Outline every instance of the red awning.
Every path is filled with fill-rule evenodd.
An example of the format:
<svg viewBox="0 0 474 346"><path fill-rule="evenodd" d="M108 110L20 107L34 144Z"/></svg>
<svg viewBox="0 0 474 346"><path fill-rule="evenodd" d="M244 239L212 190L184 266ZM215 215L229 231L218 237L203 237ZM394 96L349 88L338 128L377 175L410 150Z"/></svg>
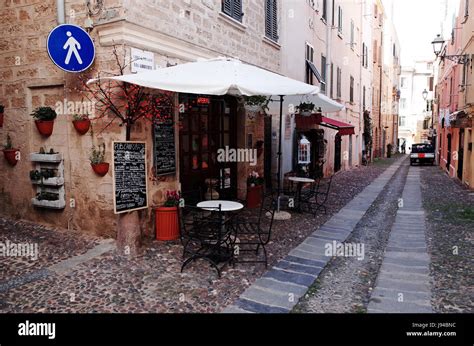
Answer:
<svg viewBox="0 0 474 346"><path fill-rule="evenodd" d="M322 115L320 124L319 125L338 130L340 135L350 135L355 134L353 125L349 124L336 120L323 116Z"/></svg>

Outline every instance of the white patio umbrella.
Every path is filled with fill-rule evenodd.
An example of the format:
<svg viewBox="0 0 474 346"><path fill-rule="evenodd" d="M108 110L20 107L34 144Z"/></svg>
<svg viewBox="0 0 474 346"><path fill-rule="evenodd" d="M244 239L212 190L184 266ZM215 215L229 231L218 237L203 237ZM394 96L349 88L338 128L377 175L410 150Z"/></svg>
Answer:
<svg viewBox="0 0 474 346"><path fill-rule="evenodd" d="M149 88L184 93L216 95L237 95L254 96L258 95L271 96L279 96L280 106L280 133L278 159L278 196L280 196L281 186L281 161L282 143L281 138L283 107L283 100L285 95L315 95L320 91L319 87L301 82L240 61L236 59L220 57L213 59L181 64L148 72L101 78L103 80L115 80L138 85ZM99 79L91 79L88 83L94 83Z"/></svg>
<svg viewBox="0 0 474 346"><path fill-rule="evenodd" d="M301 82L240 61L235 59L223 57L182 64L141 73L109 77L102 77L101 79L109 79L126 82L150 88L184 93L218 95L244 95L248 96L263 95L267 96L276 95L298 95L315 94L319 92L319 87ZM98 79L91 79L88 83L96 82Z"/></svg>
<svg viewBox="0 0 474 346"><path fill-rule="evenodd" d="M325 95L320 93L318 93L308 97L310 101L314 103L316 108L321 108L321 112L327 113L338 112L344 109L345 109L344 105L337 102Z"/></svg>

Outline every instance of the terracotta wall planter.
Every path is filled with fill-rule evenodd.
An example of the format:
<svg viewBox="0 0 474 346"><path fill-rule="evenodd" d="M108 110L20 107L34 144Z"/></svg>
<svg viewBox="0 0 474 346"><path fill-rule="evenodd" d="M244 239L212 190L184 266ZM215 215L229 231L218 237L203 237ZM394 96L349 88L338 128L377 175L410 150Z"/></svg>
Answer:
<svg viewBox="0 0 474 346"><path fill-rule="evenodd" d="M46 137L48 137L52 134L54 125L54 120L35 120L35 123L38 130L40 134Z"/></svg>
<svg viewBox="0 0 474 346"><path fill-rule="evenodd" d="M156 240L175 240L179 238L178 210L178 207L159 207L155 209L155 222Z"/></svg>
<svg viewBox="0 0 474 346"><path fill-rule="evenodd" d="M73 124L77 132L81 135L83 135L87 133L90 127L91 122L90 121L89 119L84 119L86 120L73 120Z"/></svg>
<svg viewBox="0 0 474 346"><path fill-rule="evenodd" d="M15 166L16 165L18 161L16 158L16 153L20 150L18 149L4 149L3 152L6 160L11 166Z"/></svg>
<svg viewBox="0 0 474 346"><path fill-rule="evenodd" d="M102 162L104 163L94 164L91 163L91 166L95 173L100 176L104 176L108 173L109 169L109 163L108 163Z"/></svg>
<svg viewBox="0 0 474 346"><path fill-rule="evenodd" d="M260 206L262 198L263 189L263 185L257 185L255 186L248 186L247 191L247 208L256 208Z"/></svg>

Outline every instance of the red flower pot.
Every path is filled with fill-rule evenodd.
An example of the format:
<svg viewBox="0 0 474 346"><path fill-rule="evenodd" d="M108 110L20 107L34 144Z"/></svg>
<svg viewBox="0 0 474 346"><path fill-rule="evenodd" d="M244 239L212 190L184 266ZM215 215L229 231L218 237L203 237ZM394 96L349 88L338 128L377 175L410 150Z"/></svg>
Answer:
<svg viewBox="0 0 474 346"><path fill-rule="evenodd" d="M104 163L94 164L91 163L91 166L96 174L100 176L104 176L108 173L109 167L109 163L108 163L102 162Z"/></svg>
<svg viewBox="0 0 474 346"><path fill-rule="evenodd" d="M0 127L3 127L4 117L4 113L2 113L4 112L0 113Z"/></svg>
<svg viewBox="0 0 474 346"><path fill-rule="evenodd" d="M263 189L263 185L257 185L255 186L248 186L247 191L247 208L256 208L260 206L262 198Z"/></svg>
<svg viewBox="0 0 474 346"><path fill-rule="evenodd" d="M155 209L155 222L156 240L175 240L179 238L178 210L178 207L160 207Z"/></svg>
<svg viewBox="0 0 474 346"><path fill-rule="evenodd" d="M18 161L16 157L17 153L20 150L18 149L4 149L3 152L6 160L11 166L15 166L16 165Z"/></svg>
<svg viewBox="0 0 474 346"><path fill-rule="evenodd" d="M90 127L91 122L90 121L89 119L85 119L83 120L73 120L73 124L77 132L81 135L83 135L87 133Z"/></svg>
<svg viewBox="0 0 474 346"><path fill-rule="evenodd" d="M54 120L35 120L35 123L38 130L40 134L46 137L48 137L52 134L54 125Z"/></svg>

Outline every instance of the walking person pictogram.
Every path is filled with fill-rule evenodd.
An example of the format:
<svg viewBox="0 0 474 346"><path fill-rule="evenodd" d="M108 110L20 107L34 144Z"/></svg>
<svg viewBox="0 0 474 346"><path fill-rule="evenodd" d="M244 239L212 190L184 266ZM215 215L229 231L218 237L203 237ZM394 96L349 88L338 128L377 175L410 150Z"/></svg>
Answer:
<svg viewBox="0 0 474 346"><path fill-rule="evenodd" d="M68 49L67 56L66 54L65 64L68 65L70 61L73 52L79 64L83 63L78 51L79 50L81 49L81 46L79 42L73 37L71 32L67 31L66 35L69 37L65 44L64 43L63 49Z"/></svg>

